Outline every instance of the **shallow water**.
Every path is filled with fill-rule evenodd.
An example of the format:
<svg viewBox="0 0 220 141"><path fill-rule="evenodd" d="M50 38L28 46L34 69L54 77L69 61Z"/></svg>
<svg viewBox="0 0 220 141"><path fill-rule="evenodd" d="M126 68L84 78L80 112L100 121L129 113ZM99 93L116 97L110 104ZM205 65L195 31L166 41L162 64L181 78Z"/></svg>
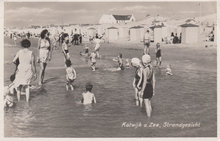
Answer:
<svg viewBox="0 0 220 141"><path fill-rule="evenodd" d="M48 65L48 69L46 75L46 79L44 87L38 90L33 90L31 94L31 100L28 105L23 96L21 102L17 103L15 108L9 109L5 111L5 137L181 137L187 137L216 136L217 132L217 98L216 61L215 63L216 56L212 56L209 65L216 69L209 69L205 68L194 59L186 56L172 59L167 56L165 63L172 63L174 76L166 76L164 68L159 69L155 69L156 75L156 94L152 100L153 111L151 119L148 119L144 110L135 106L134 95L134 91L132 87L132 83L134 74L134 69L130 68L123 71L113 71L106 70L109 66L113 67L117 65L108 57L117 55L117 52L109 52L110 49L102 49L102 53L106 58L97 62L98 68L97 72L92 72L88 67L86 63L82 66L83 60L76 60L74 52L81 49L77 48L72 52L74 65L81 65L80 67L76 67L77 77L75 83L75 90L72 92L66 92L65 87L65 71L62 63L64 58L55 57L53 61ZM178 123L183 123L200 122L201 128L166 128L122 127L123 122L139 123L140 121L143 124L152 122L162 124L165 122ZM91 82L94 86L92 91L95 95L97 100L97 104L84 106L80 102L82 93L87 82ZM132 49L120 49L122 53L128 55L124 57L132 57L142 53L140 49L131 53ZM5 63L5 78L9 77L11 66ZM8 84L8 79L5 79L5 83ZM164 53L164 58L166 58L166 53ZM59 58L62 61L58 62Z"/></svg>

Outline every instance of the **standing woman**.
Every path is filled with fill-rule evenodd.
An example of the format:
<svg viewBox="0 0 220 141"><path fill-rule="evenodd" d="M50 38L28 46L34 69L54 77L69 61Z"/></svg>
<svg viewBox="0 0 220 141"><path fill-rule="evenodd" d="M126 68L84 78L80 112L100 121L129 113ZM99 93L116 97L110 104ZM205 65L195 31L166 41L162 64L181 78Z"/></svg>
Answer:
<svg viewBox="0 0 220 141"><path fill-rule="evenodd" d="M135 91L135 95L136 105L142 107L143 100L141 96L140 98L140 91L142 87L143 83L143 70L144 68L142 64L141 63L140 59L136 58L132 58L131 61L131 65L136 69L135 76L133 82L133 86Z"/></svg>
<svg viewBox="0 0 220 141"><path fill-rule="evenodd" d="M146 111L148 117L151 117L152 108L151 105L151 100L152 96L156 93L154 93L155 87L155 76L153 70L153 66L151 64L151 57L148 55L146 54L142 56L142 62L144 66L143 75L143 86L140 93L144 100Z"/></svg>
<svg viewBox="0 0 220 141"><path fill-rule="evenodd" d="M150 35L149 30L147 30L144 35L144 40L143 38L144 44L144 54L149 54L150 42L151 38L150 40Z"/></svg>
<svg viewBox="0 0 220 141"><path fill-rule="evenodd" d="M39 85L42 85L43 83L45 73L46 65L47 67L47 62L51 60L51 46L49 37L49 33L47 29L43 30L41 33L41 37L38 42L39 56L40 66L39 81Z"/></svg>
<svg viewBox="0 0 220 141"><path fill-rule="evenodd" d="M26 97L26 101L29 102L30 92L30 86L29 86L31 81L34 75L34 78L36 78L36 73L35 58L33 52L28 49L31 45L31 42L27 39L25 39L21 41L21 45L24 49L19 50L13 60L14 64L17 60L18 58L19 62L18 68L16 73L14 82L15 88L17 92L17 97L18 101L20 101L21 89L23 88L25 89Z"/></svg>

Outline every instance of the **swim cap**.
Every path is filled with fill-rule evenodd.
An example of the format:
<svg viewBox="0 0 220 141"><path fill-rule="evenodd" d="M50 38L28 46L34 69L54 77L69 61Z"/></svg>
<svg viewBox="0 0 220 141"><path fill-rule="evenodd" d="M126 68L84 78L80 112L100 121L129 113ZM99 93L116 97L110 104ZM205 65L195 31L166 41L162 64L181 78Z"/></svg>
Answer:
<svg viewBox="0 0 220 141"><path fill-rule="evenodd" d="M131 64L134 66L140 66L140 62L141 62L139 58L132 58L131 60Z"/></svg>
<svg viewBox="0 0 220 141"><path fill-rule="evenodd" d="M146 54L142 56L142 62L145 64L147 64L151 62L151 58L150 55Z"/></svg>

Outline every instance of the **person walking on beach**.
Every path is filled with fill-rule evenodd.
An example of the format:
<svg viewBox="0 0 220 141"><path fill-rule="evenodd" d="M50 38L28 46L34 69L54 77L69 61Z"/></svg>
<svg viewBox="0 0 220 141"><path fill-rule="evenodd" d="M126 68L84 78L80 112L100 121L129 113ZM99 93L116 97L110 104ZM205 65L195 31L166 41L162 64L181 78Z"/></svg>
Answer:
<svg viewBox="0 0 220 141"><path fill-rule="evenodd" d="M151 64L151 57L148 55L146 54L142 56L142 62L144 66L143 73L143 83L140 93L141 97L143 97L145 105L146 112L148 117L151 117L152 110L151 103L151 99L154 94L155 94L154 89L155 91L155 77L153 69L153 66Z"/></svg>
<svg viewBox="0 0 220 141"><path fill-rule="evenodd" d="M135 74L135 76L133 82L133 87L135 91L135 95L136 105L142 107L143 100L141 96L140 98L140 91L142 87L143 83L143 70L144 68L139 58L132 58L131 61L131 65L136 69Z"/></svg>
<svg viewBox="0 0 220 141"><path fill-rule="evenodd" d="M39 78L39 85L42 85L43 83L45 73L46 65L47 67L47 62L51 60L51 54L52 56L51 50L51 46L49 37L49 33L47 29L46 29L41 32L41 36L38 42L39 56L40 69Z"/></svg>
<svg viewBox="0 0 220 141"><path fill-rule="evenodd" d="M149 30L147 30L144 35L144 40L143 38L144 44L144 54L149 54L150 40L150 35Z"/></svg>
<svg viewBox="0 0 220 141"><path fill-rule="evenodd" d="M33 52L28 49L31 45L31 42L27 39L25 39L21 41L21 45L24 49L19 50L13 60L13 62L16 62L17 59L19 59L19 63L17 72L16 73L14 82L14 86L17 92L17 98L19 102L20 100L21 90L22 88L25 89L26 99L27 102L29 102L30 92L30 83L33 77L34 77L35 80L37 76L36 73L35 57L33 53Z"/></svg>

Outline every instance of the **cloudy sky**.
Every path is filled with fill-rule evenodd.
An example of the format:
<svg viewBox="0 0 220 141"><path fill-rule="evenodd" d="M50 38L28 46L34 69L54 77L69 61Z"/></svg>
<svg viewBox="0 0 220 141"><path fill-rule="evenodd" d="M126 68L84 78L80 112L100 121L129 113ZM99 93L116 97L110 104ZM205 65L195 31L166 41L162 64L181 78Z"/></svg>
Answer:
<svg viewBox="0 0 220 141"><path fill-rule="evenodd" d="M216 13L216 2L154 2L58 2L10 2L5 2L4 9L4 22L5 26L10 27L15 26L19 27L33 25L61 24L67 24L74 23L72 24L98 23L99 20L102 14L134 14L136 20L140 20L144 18L148 14L154 16L158 15L166 17L177 18L183 18L199 16L201 10L201 16Z"/></svg>

